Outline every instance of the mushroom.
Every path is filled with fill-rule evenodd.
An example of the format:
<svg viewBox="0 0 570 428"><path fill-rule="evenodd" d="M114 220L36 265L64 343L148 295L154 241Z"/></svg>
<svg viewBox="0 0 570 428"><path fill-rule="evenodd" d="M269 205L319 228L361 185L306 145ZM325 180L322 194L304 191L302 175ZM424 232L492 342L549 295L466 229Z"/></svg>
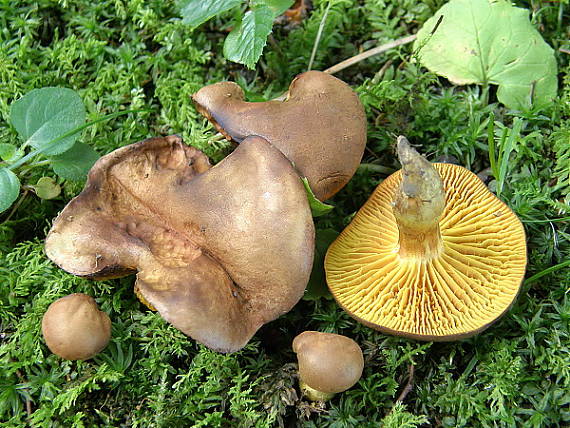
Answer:
<svg viewBox="0 0 570 428"><path fill-rule="evenodd" d="M363 324L386 333L420 340L437 341L450 341L469 337L483 331L508 310L517 296L526 268L526 245L524 229L518 218L504 203L491 193L477 176L461 166L440 163L431 164L416 152L403 137L399 137L397 149L402 168L380 184L349 225L329 248L325 260L326 277L329 288L340 306Z"/></svg>
<svg viewBox="0 0 570 428"><path fill-rule="evenodd" d="M84 360L92 358L107 346L111 335L111 322L107 314L99 310L95 300L90 296L80 293L76 293L60 298L51 304L42 319L42 333L46 343L51 352L67 360Z"/></svg>
<svg viewBox="0 0 570 428"><path fill-rule="evenodd" d="M260 137L248 137L233 153L211 169L206 156L196 149L184 145L178 136L154 138L119 149L101 158L91 169L85 189L60 213L46 239L46 253L58 266L75 275L98 279L111 278L137 272L135 291L142 301L181 331L214 350L231 353L244 346L260 326L289 311L302 296L311 271L314 245L314 227L303 184L287 159L276 149Z"/></svg>
<svg viewBox="0 0 570 428"><path fill-rule="evenodd" d="M292 345L293 351L297 354L299 369L299 382L302 393L311 401L326 401L333 397L335 393L342 392L352 387L361 377L364 365L363 354L358 344L353 340L345 336L329 333L323 333L315 331L306 331L295 337Z"/></svg>
<svg viewBox="0 0 570 428"><path fill-rule="evenodd" d="M199 112L207 118L228 138L240 143L249 135L257 135L263 137L285 154L302 176L306 177L313 192L318 199L325 200L337 193L353 176L362 158L366 141L366 120L363 107L358 97L346 83L334 77L320 71L309 71L298 76L293 80L284 101L246 102L241 88L233 82L221 82L204 87L192 96Z"/></svg>

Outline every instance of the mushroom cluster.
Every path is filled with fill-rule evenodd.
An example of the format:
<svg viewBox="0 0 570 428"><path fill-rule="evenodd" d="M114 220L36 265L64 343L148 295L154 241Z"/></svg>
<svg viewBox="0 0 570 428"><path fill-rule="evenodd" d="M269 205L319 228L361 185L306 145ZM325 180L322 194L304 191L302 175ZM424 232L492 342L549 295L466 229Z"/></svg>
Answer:
<svg viewBox="0 0 570 428"><path fill-rule="evenodd" d="M518 293L526 268L526 243L524 229L516 215L484 185L478 177L463 167L450 164L431 164L414 150L404 137L399 137L397 149L402 168L380 184L349 225L329 248L325 260L326 279L331 292L341 307L363 324L383 332L420 340L447 341L469 337L485 329L509 309Z"/></svg>
<svg viewBox="0 0 570 428"><path fill-rule="evenodd" d="M299 175L307 175L321 197L328 197L345 184L355 171L364 149L365 121L363 110L357 97L346 84L323 73L307 73L293 81L290 100L281 103L285 109L236 108L232 97L239 98L237 87L227 82L218 85L231 88L233 96L221 94L232 108L211 102L206 109L216 121L228 125L227 132L235 136L234 125L243 125L238 132L240 145L230 155L213 167L202 152L186 145L176 136L153 138L121 148L101 158L91 169L85 189L65 207L56 219L47 237L45 246L48 257L68 273L94 279L108 279L136 273L135 291L140 300L184 333L214 350L231 353L242 348L262 325L289 311L303 295L312 267L314 248L314 227L305 189ZM306 131L312 127L324 132L327 141L314 139L318 132ZM208 87L193 96L199 106ZM346 97L348 107L336 106L339 96ZM284 124L288 117L290 133L277 132ZM337 122L334 140L328 125ZM345 112L351 120L332 117ZM226 109L221 117L215 112L217 108ZM264 129L255 129L255 123L264 125ZM308 115L314 109L323 114ZM301 96L302 90L308 91L307 97Z"/></svg>

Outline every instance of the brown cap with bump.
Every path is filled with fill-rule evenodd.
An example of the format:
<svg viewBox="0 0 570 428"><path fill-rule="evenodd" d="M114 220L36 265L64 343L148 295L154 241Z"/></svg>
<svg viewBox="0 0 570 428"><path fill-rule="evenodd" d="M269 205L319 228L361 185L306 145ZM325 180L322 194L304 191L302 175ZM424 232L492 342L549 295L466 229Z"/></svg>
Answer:
<svg viewBox="0 0 570 428"><path fill-rule="evenodd" d="M280 152L260 137L249 137L229 156L211 169L206 157L197 150L184 145L178 136L154 138L119 149L100 159L91 170L86 187L58 216L46 240L46 254L60 267L73 274L98 279L116 277L137 271L136 290L138 295L178 329L214 350L232 352L244 346L260 326L287 312L302 297L312 266L314 240L314 225L303 185L290 163Z"/></svg>
<svg viewBox="0 0 570 428"><path fill-rule="evenodd" d="M342 392L350 388L357 383L362 374L364 363L362 351L356 342L348 337L336 334L313 331L306 331L296 336L293 342L293 351L297 354L301 387L310 399L324 401L330 398L332 394ZM303 387L305 385L310 388Z"/></svg>
<svg viewBox="0 0 570 428"><path fill-rule="evenodd" d="M450 164L430 164L409 145L404 137L399 137L398 152L403 168L383 181L347 227L329 248L325 261L327 283L337 302L352 316L366 325L383 332L420 340L447 341L469 337L485 329L509 309L518 293L526 268L526 245L524 229L517 216L482 183L476 175L462 167Z"/></svg>
<svg viewBox="0 0 570 428"><path fill-rule="evenodd" d="M227 137L239 143L249 135L258 135L263 137L285 154L302 176L306 177L316 197L321 200L328 199L341 189L355 173L363 154L366 142L366 119L363 107L356 93L344 82L323 72L311 71L298 75L291 84L285 101L251 102L244 101L244 93L238 85L232 82L221 82L204 87L192 96L199 111L206 117Z"/></svg>
<svg viewBox="0 0 570 428"><path fill-rule="evenodd" d="M95 301L92 297L81 293L75 293L56 300L48 308L42 319L42 333L49 349L55 354L67 360L85 360L93 357L106 347L110 339L111 333L111 322L107 314L99 310Z"/></svg>

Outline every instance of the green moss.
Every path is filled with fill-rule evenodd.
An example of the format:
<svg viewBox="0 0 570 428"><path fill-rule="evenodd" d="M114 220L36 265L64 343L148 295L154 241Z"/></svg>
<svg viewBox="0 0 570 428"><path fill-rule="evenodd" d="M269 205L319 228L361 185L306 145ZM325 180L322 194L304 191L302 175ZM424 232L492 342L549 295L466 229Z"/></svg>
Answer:
<svg viewBox="0 0 570 428"><path fill-rule="evenodd" d="M570 422L570 277L568 268L556 270L533 283L524 284L516 304L499 322L477 337L454 343L420 343L382 335L357 323L330 301L301 301L291 312L261 329L244 351L229 355L213 353L192 341L141 304L132 293L133 277L99 283L77 278L55 267L45 256L42 242L53 218L83 185L65 182L63 195L52 201L41 201L30 192L7 222L0 223L0 418L6 426L139 426L270 427L274 426L341 427L466 426L470 427L567 426ZM220 52L226 33L222 16L193 31L181 24L171 3L154 1L55 2L46 0L35 2L3 2L0 7L0 137L3 142L18 144L16 131L8 124L9 103L32 89L52 85L73 87L84 99L90 120L123 109L143 108L152 110L100 123L84 131L79 140L93 146L101 154L151 136L177 133L218 162L233 149L193 108L189 95L206 83L227 79L238 81L251 99L268 99L283 92L295 74L305 70L328 3L320 0L300 26L279 22L255 72L225 61ZM529 248L528 277L570 259L569 221L545 221L569 216L570 180L570 79L569 56L557 50L561 81L560 98L551 108L522 115L497 104L493 93L484 94L476 87L455 87L414 64L410 46L404 46L346 69L339 76L356 88L364 103L368 120L368 148L362 161L372 167L362 167L348 185L331 201L336 209L315 221L318 229L342 229L389 170L398 168L392 149L396 136L403 133L431 159L453 159L477 173L489 168L488 123L493 112L497 142L503 128L511 129L515 116L524 121L510 158L502 197L525 222ZM329 10L314 67L322 70L370 46L413 33L443 2L359 0L357 8L351 1L335 1ZM306 329L337 332L354 338L364 348L366 363L363 379L354 387L323 406L301 400L296 386L295 359L290 347L293 336ZM57 298L73 292L90 293L113 321L113 341L98 357L86 362L64 362L50 353L41 338L40 325L44 310ZM521 1L516 3L532 9L533 22L554 48L566 46L563 23L570 11L564 2ZM411 365L415 367L412 389L402 403L394 403L408 381ZM39 167L24 178L31 184L50 171Z"/></svg>

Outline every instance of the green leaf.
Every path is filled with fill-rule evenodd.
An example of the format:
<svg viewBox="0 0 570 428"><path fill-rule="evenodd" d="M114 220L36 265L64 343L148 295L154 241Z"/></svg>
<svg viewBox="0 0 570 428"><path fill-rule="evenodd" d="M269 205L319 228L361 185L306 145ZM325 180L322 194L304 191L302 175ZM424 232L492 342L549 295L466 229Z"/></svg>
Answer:
<svg viewBox="0 0 570 428"><path fill-rule="evenodd" d="M89 170L100 156L89 146L82 143L77 143L69 150L58 156L51 157L53 171L62 178L75 181L84 180Z"/></svg>
<svg viewBox="0 0 570 428"><path fill-rule="evenodd" d="M313 267L305 294L304 293L303 299L308 300L315 300L322 297L329 298L333 298L327 287L324 268L324 259L328 248L337 237L338 237L339 233L332 229L321 229L316 230L315 245L315 249Z"/></svg>
<svg viewBox="0 0 570 428"><path fill-rule="evenodd" d="M24 142L48 155L54 155L62 153L72 147L79 135L77 134L64 138L52 144L52 141L84 124L86 114L82 100L75 91L65 88L48 87L33 90L12 104L10 110L10 120Z"/></svg>
<svg viewBox="0 0 570 428"><path fill-rule="evenodd" d="M227 37L225 41L223 51L224 55L227 59L247 66L248 68L253 69L261 55L269 34L271 34L274 17L272 9L266 6L260 6L247 12L240 23L236 25Z"/></svg>
<svg viewBox="0 0 570 428"><path fill-rule="evenodd" d="M19 194L20 188L20 183L18 177L11 171L6 168L0 168L0 212L2 212L9 208L17 198Z"/></svg>
<svg viewBox="0 0 570 428"><path fill-rule="evenodd" d="M48 200L53 199L60 195L61 191L61 188L53 178L49 177L41 177L33 188L38 197Z"/></svg>
<svg viewBox="0 0 570 428"><path fill-rule="evenodd" d="M271 9L273 13L274 18L282 14L287 10L294 4L294 0L253 0L252 5L253 8L261 7L265 6Z"/></svg>
<svg viewBox="0 0 570 428"><path fill-rule="evenodd" d="M242 3L242 0L183 0L178 2L177 3L177 7L184 23L194 27L196 27L207 21L217 15L238 6Z"/></svg>
<svg viewBox="0 0 570 428"><path fill-rule="evenodd" d="M305 187L306 191L313 217L318 217L326 214L330 212L334 207L334 206L324 203L317 199L309 185L307 178L303 177L301 179Z"/></svg>
<svg viewBox="0 0 570 428"><path fill-rule="evenodd" d="M549 104L557 95L557 66L553 49L545 43L540 34L530 23L527 10L514 7L508 1L502 0L491 2L487 0L453 0L446 4L431 18L427 21L419 32L414 47L419 50L420 62L431 71L446 77L454 84L495 84L499 86L497 96L500 102L510 108L524 110ZM441 22L433 34L436 24L441 18Z"/></svg>
<svg viewBox="0 0 570 428"><path fill-rule="evenodd" d="M15 145L10 144L6 143L0 143L0 158L5 161L13 162L23 156L23 151L18 149Z"/></svg>

